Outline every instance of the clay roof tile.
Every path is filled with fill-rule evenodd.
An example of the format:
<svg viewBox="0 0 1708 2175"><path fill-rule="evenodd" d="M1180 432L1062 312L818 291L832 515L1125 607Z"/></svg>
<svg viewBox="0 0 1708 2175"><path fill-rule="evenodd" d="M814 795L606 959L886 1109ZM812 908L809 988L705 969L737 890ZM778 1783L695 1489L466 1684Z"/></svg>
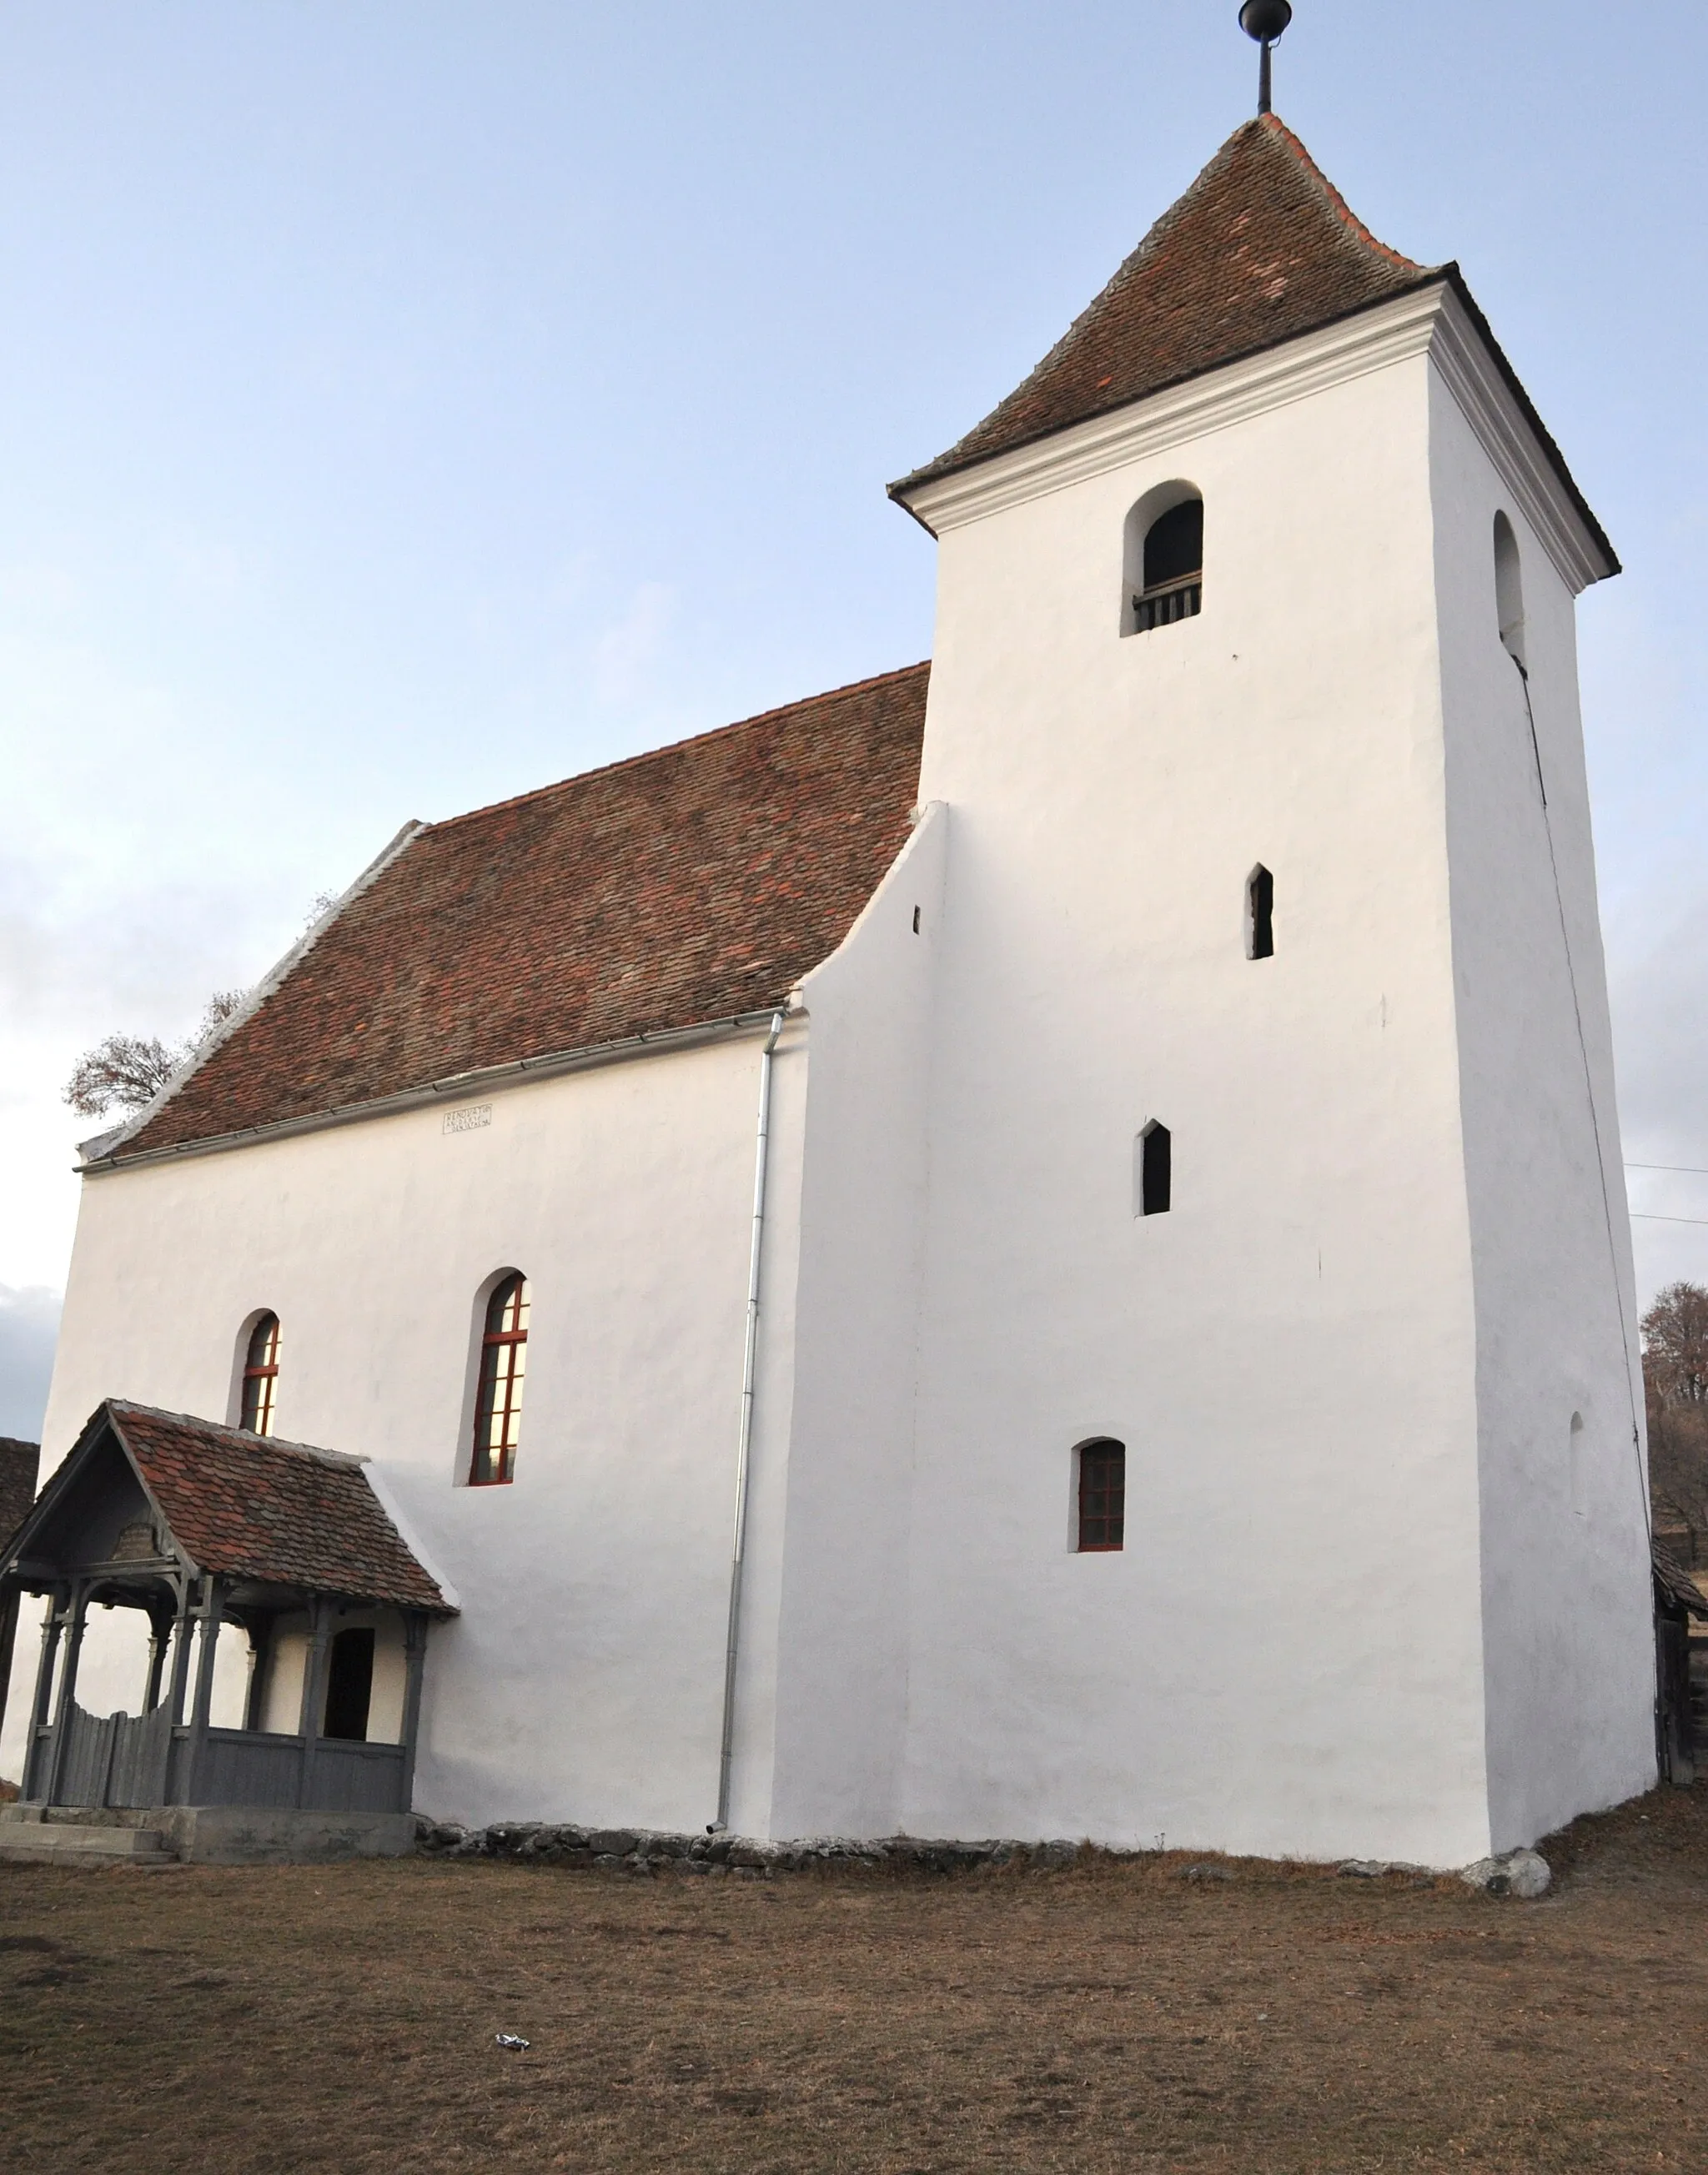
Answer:
<svg viewBox="0 0 1708 2175"><path fill-rule="evenodd" d="M361 1104L471 1071L768 1010L838 946L905 841L916 799L929 665L922 663L420 829L322 926L283 979L140 1124L110 1148L117 1159Z"/></svg>
<svg viewBox="0 0 1708 2175"><path fill-rule="evenodd" d="M200 1571L442 1614L453 1613L436 1583L411 1552L371 1488L361 1460L113 1398L97 1411L79 1441L87 1443L104 1418L124 1445L176 1539Z"/></svg>
<svg viewBox="0 0 1708 2175"><path fill-rule="evenodd" d="M1272 114L1244 123L1151 231L1068 332L1013 393L945 453L892 487L894 495L1103 414L1444 276L1381 244L1353 214L1292 131Z"/></svg>

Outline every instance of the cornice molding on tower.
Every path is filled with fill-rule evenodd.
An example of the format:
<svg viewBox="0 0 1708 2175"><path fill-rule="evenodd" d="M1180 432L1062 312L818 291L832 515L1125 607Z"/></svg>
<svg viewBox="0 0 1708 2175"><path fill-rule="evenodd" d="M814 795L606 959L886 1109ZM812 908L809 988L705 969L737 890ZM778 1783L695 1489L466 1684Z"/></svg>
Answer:
<svg viewBox="0 0 1708 2175"><path fill-rule="evenodd" d="M1566 490L1558 469L1558 449L1538 440L1537 426L1514 389L1516 380L1456 281L1434 290L1440 302L1429 350L1437 370L1509 489L1525 518L1574 595L1619 571L1619 562L1574 491Z"/></svg>
<svg viewBox="0 0 1708 2175"><path fill-rule="evenodd" d="M934 536L1076 484L1361 377L1428 353L1562 577L1575 594L1618 567L1554 465L1558 457L1543 443L1449 274L1438 281L1080 426L897 495Z"/></svg>

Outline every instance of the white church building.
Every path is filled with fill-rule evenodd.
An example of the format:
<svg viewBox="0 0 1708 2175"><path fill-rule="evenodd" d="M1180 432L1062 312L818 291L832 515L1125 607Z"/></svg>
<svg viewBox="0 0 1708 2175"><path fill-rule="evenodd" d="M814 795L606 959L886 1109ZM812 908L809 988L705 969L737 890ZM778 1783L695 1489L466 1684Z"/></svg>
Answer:
<svg viewBox="0 0 1708 2175"><path fill-rule="evenodd" d="M447 822L407 826L147 1111L90 1145L45 1442L49 1482L0 1571L26 1601L0 1759L35 1803L331 1805L747 1835L1009 1836L1455 1865L1529 1841L1655 1779L1654 1673L1636 1318L1579 707L1573 601L1618 561L1456 267L1414 264L1369 234L1277 118L1243 125L1036 370L966 438L891 490L939 545L934 659Z"/></svg>

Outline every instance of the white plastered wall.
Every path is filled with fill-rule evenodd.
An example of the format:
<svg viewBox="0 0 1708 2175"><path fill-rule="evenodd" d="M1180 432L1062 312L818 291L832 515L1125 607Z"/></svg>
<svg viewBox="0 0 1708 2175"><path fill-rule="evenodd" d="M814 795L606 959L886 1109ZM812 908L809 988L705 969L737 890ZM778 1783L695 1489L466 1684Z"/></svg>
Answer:
<svg viewBox="0 0 1708 2175"><path fill-rule="evenodd" d="M407 1676L407 1663L403 1620L395 1610L341 1607L329 1627L333 1632L371 1627L376 1634L366 1737L370 1743L401 1743ZM295 1734L299 1728L310 1639L309 1620L306 1612L281 1617L275 1626L262 1688L258 1727L267 1732ZM241 1727L241 1713L230 1726ZM216 1668L224 1655L216 1650Z"/></svg>
<svg viewBox="0 0 1708 2175"><path fill-rule="evenodd" d="M282 1322L279 1434L370 1457L433 1560L456 1587L464 1614L431 1634L415 1801L445 1818L575 1818L677 1828L702 1826L715 1809L724 1626L753 1172L757 1042L748 1037L493 1093L491 1124L449 1135L436 1107L87 1180L45 1435L48 1470L109 1394L224 1419L239 1326L262 1306ZM798 1029L793 1056L779 1060L772 1153L772 1294L755 1461L747 1715L762 1750L775 1662L776 1561L787 1435L790 1304L805 1060ZM463 1426L478 1331L476 1297L497 1270L514 1266L530 1277L532 1315L521 1451L514 1487L469 1489ZM14 1697L7 1737L21 1727L21 1697Z"/></svg>
<svg viewBox="0 0 1708 2175"><path fill-rule="evenodd" d="M1653 1682L1640 1352L1578 694L1574 597L1446 386L1434 379L1431 430L1462 1102L1477 1302L1489 1787L1494 1847L1518 1845L1644 1788L1654 1779ZM1522 679L1500 640L1494 593L1494 522L1505 513L1519 540L1535 743ZM1572 1419L1581 1417L1575 1499Z"/></svg>
<svg viewBox="0 0 1708 2175"><path fill-rule="evenodd" d="M949 822L947 810L924 808L908 844L838 951L803 984L811 1033L811 1091L806 1114L782 1625L778 1780L766 1831L784 1836L888 1834L898 1825L908 1674L908 1577L916 1354L924 1205L930 1022Z"/></svg>
<svg viewBox="0 0 1708 2175"><path fill-rule="evenodd" d="M1461 1863L1488 1847L1479 1565L1475 1336L1457 1083L1429 484L1429 363L1419 354L945 530L921 795L952 805L935 1041L914 1516L909 1732L902 1817L916 1833L1089 1835L1106 1841ZM1197 485L1207 507L1202 615L1150 635L1119 637L1123 522L1137 499L1177 478ZM1123 1554L1077 1556L1068 1549L1073 1445L1098 1435L1128 1445L1127 1543ZM1132 1142L1152 1117L1174 1131L1174 1212L1134 1218ZM1243 886L1260 860L1276 876L1276 957L1244 957Z"/></svg>

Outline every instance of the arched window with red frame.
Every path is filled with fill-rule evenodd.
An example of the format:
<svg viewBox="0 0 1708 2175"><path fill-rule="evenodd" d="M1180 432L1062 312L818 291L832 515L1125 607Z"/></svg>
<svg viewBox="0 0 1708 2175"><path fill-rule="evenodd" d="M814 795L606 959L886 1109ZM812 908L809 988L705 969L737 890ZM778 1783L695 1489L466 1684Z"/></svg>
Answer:
<svg viewBox="0 0 1708 2175"><path fill-rule="evenodd" d="M528 1283L523 1274L514 1272L501 1280L490 1296L483 1332L469 1485L507 1484L513 1480L525 1370L529 1305Z"/></svg>
<svg viewBox="0 0 1708 2175"><path fill-rule="evenodd" d="M280 1326L277 1315L269 1312L263 1314L254 1323L247 1342L242 1374L240 1427L262 1436L272 1435L275 1423L277 1381L279 1370Z"/></svg>
<svg viewBox="0 0 1708 2175"><path fill-rule="evenodd" d="M1124 1549L1125 1445L1114 1440L1103 1439L1083 1444L1077 1451L1077 1550L1083 1553L1119 1552Z"/></svg>

